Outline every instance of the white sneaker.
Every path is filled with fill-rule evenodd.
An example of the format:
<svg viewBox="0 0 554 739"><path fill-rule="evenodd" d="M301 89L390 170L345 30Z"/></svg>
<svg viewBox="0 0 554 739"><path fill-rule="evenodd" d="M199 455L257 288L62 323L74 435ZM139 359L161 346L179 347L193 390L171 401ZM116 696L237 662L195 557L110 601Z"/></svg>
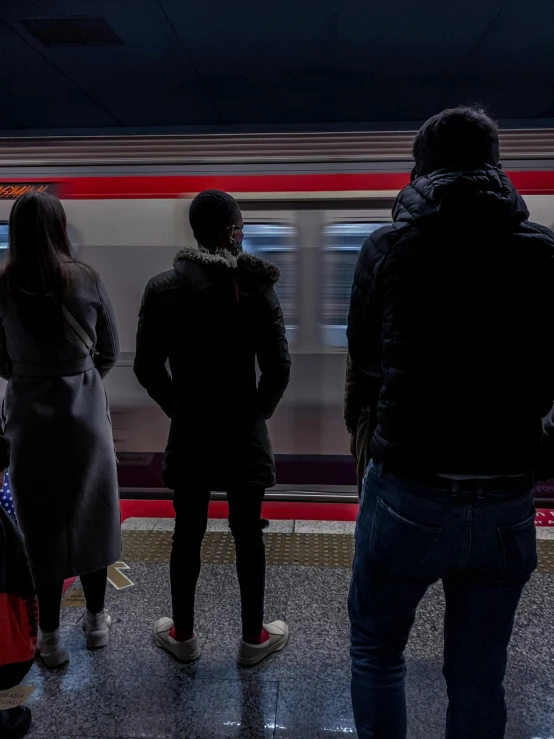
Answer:
<svg viewBox="0 0 554 739"><path fill-rule="evenodd" d="M279 651L283 649L287 643L289 638L289 627L282 621L278 620L264 625L265 629L269 635L269 639L265 642L260 644L249 644L242 639L239 648L237 660L240 666L252 666L258 663L271 654Z"/></svg>
<svg viewBox="0 0 554 739"><path fill-rule="evenodd" d="M87 646L90 649L97 649L105 647L108 645L110 637L109 633L112 625L112 619L106 609L97 614L92 614L85 608L82 621L82 628L85 633Z"/></svg>
<svg viewBox="0 0 554 739"><path fill-rule="evenodd" d="M172 638L169 633L175 624L172 619L166 617L162 617L155 622L153 629L153 634L155 642L159 647L169 652L180 661L185 662L192 662L199 658L201 652L198 642L198 637L195 635L190 639L186 641L179 641Z"/></svg>
<svg viewBox="0 0 554 739"><path fill-rule="evenodd" d="M38 639L37 651L44 664L50 668L55 668L60 666L69 661L69 655L62 643L59 628L54 632L44 632L40 631Z"/></svg>

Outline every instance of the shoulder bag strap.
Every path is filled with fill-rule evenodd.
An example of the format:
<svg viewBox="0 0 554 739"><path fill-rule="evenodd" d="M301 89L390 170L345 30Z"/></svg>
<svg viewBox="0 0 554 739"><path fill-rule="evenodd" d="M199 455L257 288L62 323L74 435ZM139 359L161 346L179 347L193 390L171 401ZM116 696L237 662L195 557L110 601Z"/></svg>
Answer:
<svg viewBox="0 0 554 739"><path fill-rule="evenodd" d="M69 325L86 347L90 355L93 357L95 356L95 346L92 340L88 334L74 317L67 309L65 306L62 306L62 311L64 318Z"/></svg>

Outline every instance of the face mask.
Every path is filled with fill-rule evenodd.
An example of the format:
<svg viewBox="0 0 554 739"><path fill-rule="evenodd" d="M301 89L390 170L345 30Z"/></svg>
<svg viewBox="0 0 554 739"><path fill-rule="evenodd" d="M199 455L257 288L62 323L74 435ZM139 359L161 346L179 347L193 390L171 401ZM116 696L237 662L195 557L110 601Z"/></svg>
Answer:
<svg viewBox="0 0 554 739"><path fill-rule="evenodd" d="M237 256L242 250L242 244L244 236L242 228L232 226L230 229L229 246L229 250L232 255Z"/></svg>

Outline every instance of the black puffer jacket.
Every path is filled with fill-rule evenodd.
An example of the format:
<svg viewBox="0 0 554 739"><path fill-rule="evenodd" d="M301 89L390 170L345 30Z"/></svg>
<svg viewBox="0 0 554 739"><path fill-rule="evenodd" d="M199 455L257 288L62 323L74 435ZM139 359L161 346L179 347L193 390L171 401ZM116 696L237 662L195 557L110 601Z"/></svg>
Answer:
<svg viewBox="0 0 554 739"><path fill-rule="evenodd" d="M135 365L137 379L171 419L171 428L165 457L164 480L170 489L204 487L214 490L226 490L233 486L259 485L267 488L275 485L275 465L265 421L277 406L289 382L290 360L282 312L274 288L280 273L275 265L248 254L242 254L236 259L226 253L214 255L204 250L184 249L177 255L173 269L152 279L146 287L140 314ZM261 372L259 384L256 380L256 358ZM169 359L170 372L165 368Z"/></svg>
<svg viewBox="0 0 554 739"><path fill-rule="evenodd" d="M357 369L378 392L377 426L372 443L373 458L399 470L477 475L516 474L535 468L542 477L554 475L554 455L550 454L541 421L550 411L554 401L554 234L547 228L529 223L526 205L501 170L490 167L485 170L459 173L442 171L415 180L400 193L393 211L394 224L374 232L363 246L355 274L348 326L349 353Z"/></svg>

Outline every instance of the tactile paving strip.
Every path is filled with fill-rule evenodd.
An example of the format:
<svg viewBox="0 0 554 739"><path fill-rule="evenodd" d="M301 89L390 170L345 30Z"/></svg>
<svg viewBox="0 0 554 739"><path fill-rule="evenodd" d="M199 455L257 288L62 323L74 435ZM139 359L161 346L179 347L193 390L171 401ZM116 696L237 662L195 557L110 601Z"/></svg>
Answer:
<svg viewBox="0 0 554 739"><path fill-rule="evenodd" d="M314 566L338 568L351 568L354 551L354 539L353 535L335 534L292 534L270 533L264 536L266 543L266 558L268 566ZM123 531L123 554L122 559L126 562L147 562L168 563L170 555L172 532L166 531ZM234 542L230 532L208 532L205 536L202 548L202 561L208 564L235 564ZM542 574L554 574L554 540L538 540L538 572Z"/></svg>
<svg viewBox="0 0 554 739"><path fill-rule="evenodd" d="M292 534L270 533L264 536L266 543L266 560L268 566L314 566L344 568L349 568L352 563L354 548L354 540L352 535L326 534ZM147 562L168 563L170 555L172 531L123 531L123 550L122 559L126 562ZM209 564L235 564L234 540L229 532L209 532L205 535L202 547L202 562Z"/></svg>
<svg viewBox="0 0 554 739"><path fill-rule="evenodd" d="M544 574L554 574L554 540L538 540L538 572Z"/></svg>
<svg viewBox="0 0 554 739"><path fill-rule="evenodd" d="M350 535L326 534L295 534L294 539L293 564L299 566L314 566L344 568L351 568L354 554L354 537Z"/></svg>

